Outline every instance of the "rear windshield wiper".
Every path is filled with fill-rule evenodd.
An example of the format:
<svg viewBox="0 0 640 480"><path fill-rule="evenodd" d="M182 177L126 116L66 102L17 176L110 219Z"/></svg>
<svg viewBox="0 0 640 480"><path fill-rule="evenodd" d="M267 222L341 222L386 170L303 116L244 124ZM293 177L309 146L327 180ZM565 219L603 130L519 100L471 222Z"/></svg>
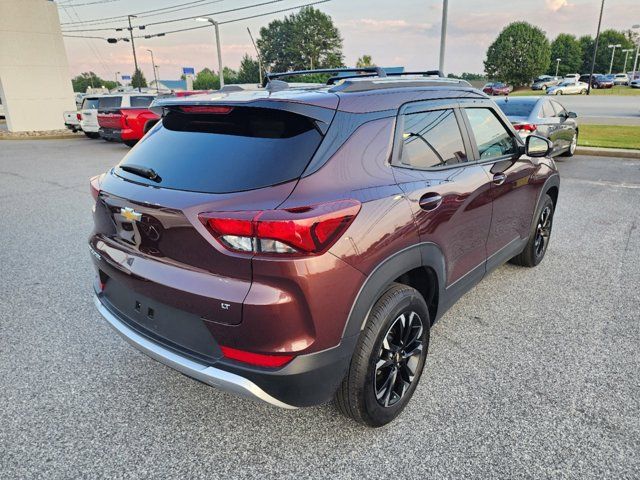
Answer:
<svg viewBox="0 0 640 480"><path fill-rule="evenodd" d="M130 173L149 179L158 183L162 181L161 177L151 168L144 167L135 165L119 165L119 168Z"/></svg>

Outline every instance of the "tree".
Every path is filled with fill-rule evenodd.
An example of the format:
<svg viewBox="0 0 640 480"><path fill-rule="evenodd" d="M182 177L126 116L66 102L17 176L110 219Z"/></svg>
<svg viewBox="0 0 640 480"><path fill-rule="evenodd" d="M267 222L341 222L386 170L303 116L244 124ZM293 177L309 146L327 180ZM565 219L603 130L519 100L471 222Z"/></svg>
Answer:
<svg viewBox="0 0 640 480"><path fill-rule="evenodd" d="M546 72L549 66L551 52L549 43L544 32L540 29L526 22L513 22L505 28L488 48L487 57L484 62L485 70L489 78L502 80L517 86L526 85L534 78Z"/></svg>
<svg viewBox="0 0 640 480"><path fill-rule="evenodd" d="M141 70L137 69L132 76L131 85L134 88L145 88L147 87L147 83L143 73Z"/></svg>
<svg viewBox="0 0 640 480"><path fill-rule="evenodd" d="M219 89L220 87L219 77L210 69L205 67L204 69L197 73L193 83L193 88L196 90L212 90Z"/></svg>
<svg viewBox="0 0 640 480"><path fill-rule="evenodd" d="M580 69L580 73L583 74L590 73L594 45L595 43L594 39L588 35L583 35L578 40L581 50L582 59Z"/></svg>
<svg viewBox="0 0 640 480"><path fill-rule="evenodd" d="M93 72L84 72L72 79L72 85L74 92L85 93L88 88L97 88L104 87L110 90L121 84L114 81L105 80L101 78Z"/></svg>
<svg viewBox="0 0 640 480"><path fill-rule="evenodd" d="M369 67L376 67L375 63L373 63L371 55L366 55L366 54L361 57L359 57L356 63L356 67L358 68Z"/></svg>
<svg viewBox="0 0 640 480"><path fill-rule="evenodd" d="M257 41L257 45L261 53L265 68L270 68L270 71L282 71L324 68L333 68L342 66L342 39L338 29L333 23L331 17L312 7L305 7L298 12L286 17L282 20L274 20L266 27L260 28L260 37Z"/></svg>
<svg viewBox="0 0 640 480"><path fill-rule="evenodd" d="M617 73L621 72L624 66L624 54L620 51L623 49L636 48L626 35L622 32L610 29L601 32L598 49L596 56L595 69L595 73L609 73L610 61L611 63L612 49L607 46L620 44L621 48L616 48L613 65L612 72ZM590 53L593 55L593 48Z"/></svg>
<svg viewBox="0 0 640 480"><path fill-rule="evenodd" d="M224 67L223 69L223 73L225 84L233 84L238 83L238 72L228 67Z"/></svg>
<svg viewBox="0 0 640 480"><path fill-rule="evenodd" d="M247 54L245 54L241 61L240 66L237 77L237 82L241 84L244 83L257 83L261 82L260 73L259 63Z"/></svg>
<svg viewBox="0 0 640 480"><path fill-rule="evenodd" d="M558 69L558 75L563 76L572 73L580 73L583 61L582 54L582 49L580 43L575 36L568 34L559 34L551 44L551 63L548 72L551 76L555 74L556 62L557 58L561 58Z"/></svg>
<svg viewBox="0 0 640 480"><path fill-rule="evenodd" d="M486 80L486 75L482 74L466 72L464 72L460 75L456 75L450 72L447 76L448 78L452 78L461 79L468 81L482 81Z"/></svg>

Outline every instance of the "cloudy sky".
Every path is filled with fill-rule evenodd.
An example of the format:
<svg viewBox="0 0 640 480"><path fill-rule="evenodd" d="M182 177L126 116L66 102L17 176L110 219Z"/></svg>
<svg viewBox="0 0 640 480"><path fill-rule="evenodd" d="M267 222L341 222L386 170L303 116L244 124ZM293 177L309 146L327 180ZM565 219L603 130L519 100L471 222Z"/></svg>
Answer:
<svg viewBox="0 0 640 480"><path fill-rule="evenodd" d="M437 68L442 0L333 0L316 6L332 17L342 33L346 65L353 65L361 54L371 54L377 65L390 66L402 65L410 69L424 69ZM551 39L562 32L578 35L595 34L601 0L450 0L447 51L445 72L482 72L485 50L502 28L512 21L526 20L542 28ZM153 49L162 79L178 79L182 66L192 66L199 70L205 66L216 67L213 31L210 27L151 39L140 39L135 43L140 65L148 79L153 77L150 56L146 49ZM93 39L65 38L72 76L91 69L105 78L114 78L115 71L130 72L134 69L130 43L108 44L105 40ZM106 18L187 3L186 0L57 0L64 30L118 26L124 22L119 18L112 23L88 26L67 23ZM256 36L261 27L285 13L221 25L223 64L236 69L243 54L253 50L247 31L248 26ZM265 2L267 0L202 0L189 5L199 7L137 19L140 24L201 14L210 14L224 10ZM606 0L602 28L626 29L640 22L640 0ZM219 22L301 5L313 0L281 0L260 7L214 15ZM180 22L151 26L138 34L160 32L200 25L192 19ZM121 36L129 32L76 32L72 35Z"/></svg>

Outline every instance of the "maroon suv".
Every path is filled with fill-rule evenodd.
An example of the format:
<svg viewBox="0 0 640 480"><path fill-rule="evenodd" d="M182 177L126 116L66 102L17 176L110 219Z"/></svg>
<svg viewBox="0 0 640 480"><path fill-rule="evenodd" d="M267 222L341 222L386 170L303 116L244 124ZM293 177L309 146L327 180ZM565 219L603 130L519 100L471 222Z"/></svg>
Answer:
<svg viewBox="0 0 640 480"><path fill-rule="evenodd" d="M417 386L427 355L430 327L460 297L493 269L508 261L533 267L543 259L549 240L560 181L546 139L529 135L525 144L492 100L463 81L417 75L387 76L381 71L350 78L347 72L323 85L297 86L272 78L265 89L161 100L154 106L163 118L112 170L91 180L95 227L89 245L97 271L95 304L102 315L129 342L153 358L207 384L287 408L317 405L335 397L339 410L365 425L381 426L399 415Z"/></svg>

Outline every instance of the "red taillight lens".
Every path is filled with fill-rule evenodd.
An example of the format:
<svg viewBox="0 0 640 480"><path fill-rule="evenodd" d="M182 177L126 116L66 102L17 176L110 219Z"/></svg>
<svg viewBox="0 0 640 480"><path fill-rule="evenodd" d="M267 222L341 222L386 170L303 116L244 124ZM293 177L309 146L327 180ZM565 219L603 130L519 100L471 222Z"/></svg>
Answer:
<svg viewBox="0 0 640 480"><path fill-rule="evenodd" d="M213 106L196 105L192 106L184 106L180 107L180 110L185 113L198 114L226 114L230 113L233 109L233 107L223 106Z"/></svg>
<svg viewBox="0 0 640 480"><path fill-rule="evenodd" d="M234 251L262 254L315 255L325 252L339 237L351 223L359 211L361 204L355 200L344 200L310 206L279 210L232 212L213 212L200 214L199 218L210 230L219 242L227 248Z"/></svg>
<svg viewBox="0 0 640 480"><path fill-rule="evenodd" d="M294 358L294 355L286 354L261 354L245 351L223 346L221 346L222 353L226 358L240 362L256 366L274 368L283 366L289 362Z"/></svg>
<svg viewBox="0 0 640 480"><path fill-rule="evenodd" d="M523 130L524 131L534 132L537 128L537 125L533 124L518 124L514 125L515 130L519 131Z"/></svg>
<svg viewBox="0 0 640 480"><path fill-rule="evenodd" d="M76 115L77 120L80 121L81 121L82 117L81 118L81 113L78 112Z"/></svg>
<svg viewBox="0 0 640 480"><path fill-rule="evenodd" d="M100 181L101 175L93 176L90 180L90 190L94 200L98 200L97 199L100 193Z"/></svg>

